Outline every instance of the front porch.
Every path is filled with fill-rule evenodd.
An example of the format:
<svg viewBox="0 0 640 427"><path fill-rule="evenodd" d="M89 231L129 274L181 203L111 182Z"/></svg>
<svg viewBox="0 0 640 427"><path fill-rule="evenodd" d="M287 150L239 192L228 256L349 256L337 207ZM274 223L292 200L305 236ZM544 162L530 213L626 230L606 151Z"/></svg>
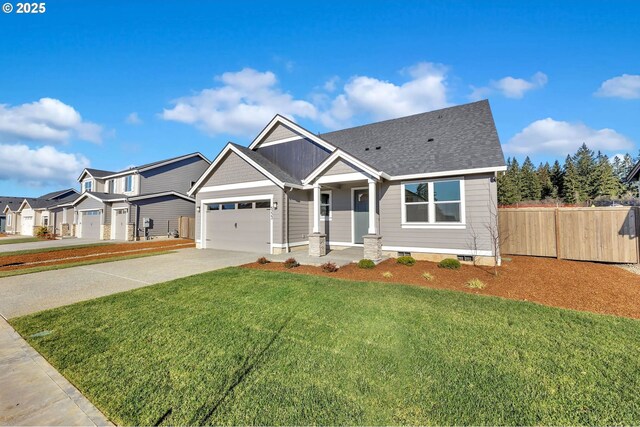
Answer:
<svg viewBox="0 0 640 427"><path fill-rule="evenodd" d="M275 262L283 262L287 259L292 257L296 259L300 264L304 265L319 266L330 261L339 267L347 265L352 263L357 262L363 258L363 247L346 247L348 248L334 249L329 248L324 256L320 257L311 255L307 253L300 251L289 253L283 253L276 255L270 255L269 259Z"/></svg>

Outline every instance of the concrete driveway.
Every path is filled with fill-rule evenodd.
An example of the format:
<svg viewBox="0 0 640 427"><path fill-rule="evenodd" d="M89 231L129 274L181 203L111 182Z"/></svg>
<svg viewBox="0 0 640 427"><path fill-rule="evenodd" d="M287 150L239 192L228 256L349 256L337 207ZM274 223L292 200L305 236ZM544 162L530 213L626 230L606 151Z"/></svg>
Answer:
<svg viewBox="0 0 640 427"><path fill-rule="evenodd" d="M7 319L69 304L196 274L255 261L260 254L214 250L183 249L169 254L49 271L4 278L0 279L0 314Z"/></svg>
<svg viewBox="0 0 640 427"><path fill-rule="evenodd" d="M0 252L9 252L25 250L39 249L43 249L57 247L61 247L79 245L101 243L116 243L116 242L96 240L92 239L85 239L69 238L71 239L49 240L45 240L32 242L22 243L6 244L0 245Z"/></svg>

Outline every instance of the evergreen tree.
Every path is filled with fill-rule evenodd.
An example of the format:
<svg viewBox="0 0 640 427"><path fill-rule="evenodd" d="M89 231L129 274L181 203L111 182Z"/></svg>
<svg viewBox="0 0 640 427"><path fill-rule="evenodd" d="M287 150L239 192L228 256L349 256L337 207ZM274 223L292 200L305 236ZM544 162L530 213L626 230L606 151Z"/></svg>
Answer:
<svg viewBox="0 0 640 427"><path fill-rule="evenodd" d="M537 176L535 168L529 157L527 155L520 171L520 189L522 200L540 200L541 196L541 186Z"/></svg>
<svg viewBox="0 0 640 427"><path fill-rule="evenodd" d="M548 162L543 165L541 162L538 168L537 173L538 180L540 184L541 190L541 198L542 200L553 197L554 190L553 185L551 178L551 170L550 166Z"/></svg>
<svg viewBox="0 0 640 427"><path fill-rule="evenodd" d="M568 155L565 161L565 164L563 170L563 183L562 196L565 203L573 204L579 202L580 192L580 183L578 174L572 157Z"/></svg>
<svg viewBox="0 0 640 427"><path fill-rule="evenodd" d="M622 184L618 177L615 175L613 167L607 156L599 153L597 160L596 171L596 191L593 197L603 197L616 198L622 193Z"/></svg>
<svg viewBox="0 0 640 427"><path fill-rule="evenodd" d="M588 200L596 191L596 178L595 176L596 162L594 158L594 153L583 143L573 157L573 164L576 170L578 186L577 185L578 197L578 202Z"/></svg>
<svg viewBox="0 0 640 427"><path fill-rule="evenodd" d="M513 166L510 157L507 161L507 171L503 174L498 176L497 182L498 202L501 205L511 205L520 201L519 196L519 191L516 183L514 179Z"/></svg>
<svg viewBox="0 0 640 427"><path fill-rule="evenodd" d="M554 198L559 198L563 193L563 189L564 173L562 168L558 160L556 160L553 165L551 169L551 179L553 187L553 191L552 196Z"/></svg>

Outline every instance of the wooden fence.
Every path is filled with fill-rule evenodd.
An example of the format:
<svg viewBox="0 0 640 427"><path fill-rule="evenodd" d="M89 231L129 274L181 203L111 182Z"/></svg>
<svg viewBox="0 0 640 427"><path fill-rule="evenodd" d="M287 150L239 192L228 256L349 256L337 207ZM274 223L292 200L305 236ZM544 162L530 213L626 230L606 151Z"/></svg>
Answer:
<svg viewBox="0 0 640 427"><path fill-rule="evenodd" d="M640 207L600 207L591 208L500 208L498 214L501 248L503 254L540 256L564 259L621 263L640 263L640 255L638 234L640 230Z"/></svg>
<svg viewBox="0 0 640 427"><path fill-rule="evenodd" d="M180 216L179 219L179 226L178 228L180 237L193 240L195 239L195 217L190 217Z"/></svg>

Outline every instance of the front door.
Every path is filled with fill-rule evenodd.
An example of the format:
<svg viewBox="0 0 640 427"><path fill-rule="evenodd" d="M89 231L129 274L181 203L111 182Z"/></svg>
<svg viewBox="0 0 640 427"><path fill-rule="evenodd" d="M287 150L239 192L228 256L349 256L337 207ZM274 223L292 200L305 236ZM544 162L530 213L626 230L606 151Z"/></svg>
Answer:
<svg viewBox="0 0 640 427"><path fill-rule="evenodd" d="M363 236L368 233L369 221L369 212L368 189L357 189L353 191L354 199L353 203L354 209L354 243L361 244L364 242Z"/></svg>

